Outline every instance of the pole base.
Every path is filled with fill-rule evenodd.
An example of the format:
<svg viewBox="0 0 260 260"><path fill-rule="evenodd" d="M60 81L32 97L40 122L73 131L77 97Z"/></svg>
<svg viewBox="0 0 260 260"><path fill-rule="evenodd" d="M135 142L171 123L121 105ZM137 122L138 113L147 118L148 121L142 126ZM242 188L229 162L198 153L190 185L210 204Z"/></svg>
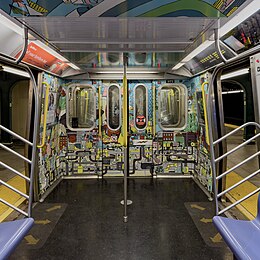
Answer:
<svg viewBox="0 0 260 260"><path fill-rule="evenodd" d="M123 218L123 222L126 223L128 222L128 216L124 216Z"/></svg>
<svg viewBox="0 0 260 260"><path fill-rule="evenodd" d="M133 203L132 200L127 200L127 206L131 205ZM122 206L123 204L124 206L124 200L123 200L120 202Z"/></svg>

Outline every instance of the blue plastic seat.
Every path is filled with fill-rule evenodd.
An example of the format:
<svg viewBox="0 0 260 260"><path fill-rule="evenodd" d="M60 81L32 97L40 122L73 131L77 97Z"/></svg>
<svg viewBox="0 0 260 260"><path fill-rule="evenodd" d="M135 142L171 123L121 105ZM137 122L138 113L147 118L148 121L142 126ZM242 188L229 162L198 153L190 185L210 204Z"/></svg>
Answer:
<svg viewBox="0 0 260 260"><path fill-rule="evenodd" d="M0 223L0 259L7 259L10 255L15 249L34 224L34 219L32 218L24 218L24 219L7 222Z"/></svg>
<svg viewBox="0 0 260 260"><path fill-rule="evenodd" d="M219 216L215 216L213 219L214 224L226 243L229 247L237 259L246 260L248 259L253 260L260 259L260 242L259 244L260 238L260 194L258 197L258 213L256 219L251 221L231 219Z"/></svg>

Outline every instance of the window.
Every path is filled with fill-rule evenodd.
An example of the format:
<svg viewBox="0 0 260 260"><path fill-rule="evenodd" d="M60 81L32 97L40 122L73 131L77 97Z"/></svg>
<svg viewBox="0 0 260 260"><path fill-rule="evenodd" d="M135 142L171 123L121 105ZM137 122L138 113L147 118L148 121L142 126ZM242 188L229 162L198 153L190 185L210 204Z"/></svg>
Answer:
<svg viewBox="0 0 260 260"><path fill-rule="evenodd" d="M139 84L134 87L134 99L135 105L134 110L135 126L137 129L138 130L143 130L146 128L148 119L148 113L147 115L148 108L147 95L148 97L146 85L140 84Z"/></svg>
<svg viewBox="0 0 260 260"><path fill-rule="evenodd" d="M117 85L113 84L108 87L107 102L107 121L108 127L112 130L116 131L117 130L121 127L121 98L120 87Z"/></svg>
<svg viewBox="0 0 260 260"><path fill-rule="evenodd" d="M95 127L96 115L96 91L92 86L88 85L73 85L68 88L67 103L67 113L68 111L67 124L68 128L73 131L78 130L91 130Z"/></svg>
<svg viewBox="0 0 260 260"><path fill-rule="evenodd" d="M147 59L147 54L145 53L135 53L135 59L136 63L141 65L146 63Z"/></svg>
<svg viewBox="0 0 260 260"><path fill-rule="evenodd" d="M180 130L186 128L187 114L187 90L184 84L166 84L161 87L159 91L158 97L159 111L159 121L160 127L164 130Z"/></svg>

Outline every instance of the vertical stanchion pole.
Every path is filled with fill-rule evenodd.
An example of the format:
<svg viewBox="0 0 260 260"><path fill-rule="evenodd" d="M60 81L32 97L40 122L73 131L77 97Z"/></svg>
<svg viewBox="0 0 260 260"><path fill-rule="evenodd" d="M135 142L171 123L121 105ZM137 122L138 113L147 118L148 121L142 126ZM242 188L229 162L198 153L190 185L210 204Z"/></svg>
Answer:
<svg viewBox="0 0 260 260"><path fill-rule="evenodd" d="M128 156L127 152L128 138L128 123L127 125L128 119L128 105L127 107L128 101L127 99L128 95L127 77L126 75L127 57L124 53L124 58L123 56L124 62L124 66L123 85L123 129L124 157L124 213L123 220L126 224L128 222L127 207L127 182L128 168L128 164L127 160Z"/></svg>

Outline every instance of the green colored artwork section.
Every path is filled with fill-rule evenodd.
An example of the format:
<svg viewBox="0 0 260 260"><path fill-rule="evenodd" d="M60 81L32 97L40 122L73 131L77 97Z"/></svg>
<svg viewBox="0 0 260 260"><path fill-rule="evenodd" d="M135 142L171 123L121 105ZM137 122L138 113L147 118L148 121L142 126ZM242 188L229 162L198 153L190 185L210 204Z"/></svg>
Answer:
<svg viewBox="0 0 260 260"><path fill-rule="evenodd" d="M193 1L187 0L180 0L176 2L175 2L165 5L141 15L143 17L158 17L163 16L176 11L183 10L194 10L199 12L205 16L206 17L225 17L225 15L224 15L215 8L210 5L210 4L203 2L199 0L191 0Z"/></svg>

